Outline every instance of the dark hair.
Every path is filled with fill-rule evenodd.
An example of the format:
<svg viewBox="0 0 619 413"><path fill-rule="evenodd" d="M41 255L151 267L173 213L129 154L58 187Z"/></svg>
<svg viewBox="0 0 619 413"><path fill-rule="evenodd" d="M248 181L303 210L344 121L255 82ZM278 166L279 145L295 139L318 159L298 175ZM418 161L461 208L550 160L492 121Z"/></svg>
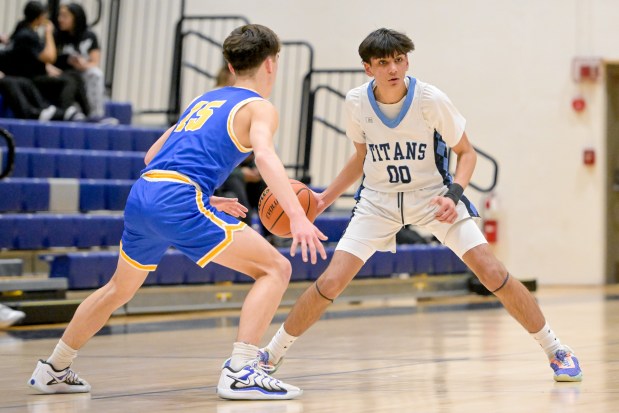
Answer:
<svg viewBox="0 0 619 413"><path fill-rule="evenodd" d="M238 74L244 74L253 70L260 66L265 59L270 56L275 56L280 50L280 44L279 39L275 33L270 29L264 26L256 24L248 24L235 29L231 33L225 40L223 44L223 53L224 57L230 64Z"/></svg>
<svg viewBox="0 0 619 413"><path fill-rule="evenodd" d="M74 21L73 33L59 30L57 33L57 40L59 44L74 44L76 47L82 39L84 34L88 29L86 13L81 5L76 3L71 3L67 4L62 4L61 7L66 7L68 11L72 14Z"/></svg>
<svg viewBox="0 0 619 413"><path fill-rule="evenodd" d="M14 31L11 36L12 39L20 30L29 25L35 20L48 11L45 5L38 1L29 1L25 6L23 11L24 19L18 22Z"/></svg>
<svg viewBox="0 0 619 413"><path fill-rule="evenodd" d="M62 6L66 6L69 11L74 17L74 27L73 31L75 37L80 38L87 29L87 19L86 14L83 8L80 4L74 3L70 3Z"/></svg>
<svg viewBox="0 0 619 413"><path fill-rule="evenodd" d="M369 34L361 43L358 50L360 56L365 63L370 63L372 58L376 58L391 57L400 54L407 54L414 49L414 45L411 39L404 34L391 29L381 28Z"/></svg>

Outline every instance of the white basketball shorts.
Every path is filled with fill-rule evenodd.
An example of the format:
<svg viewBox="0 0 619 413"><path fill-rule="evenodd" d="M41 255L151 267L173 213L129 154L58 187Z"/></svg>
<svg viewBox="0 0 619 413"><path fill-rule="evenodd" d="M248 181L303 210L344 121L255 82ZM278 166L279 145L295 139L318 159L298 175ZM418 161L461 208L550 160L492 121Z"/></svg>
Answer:
<svg viewBox="0 0 619 413"><path fill-rule="evenodd" d="M405 225L413 225L425 229L430 232L442 243L447 246L461 258L468 251L474 247L488 242L473 219L476 214L474 210L470 210L462 199L456 206L458 217L453 224L439 222L434 216L437 205L430 205L431 199L436 196L441 196L448 191L444 185L407 192L390 193L378 192L364 187L360 194L360 198L353 210L353 216L336 248L350 253L360 258L365 262L377 251L387 251L396 252L396 233Z"/></svg>

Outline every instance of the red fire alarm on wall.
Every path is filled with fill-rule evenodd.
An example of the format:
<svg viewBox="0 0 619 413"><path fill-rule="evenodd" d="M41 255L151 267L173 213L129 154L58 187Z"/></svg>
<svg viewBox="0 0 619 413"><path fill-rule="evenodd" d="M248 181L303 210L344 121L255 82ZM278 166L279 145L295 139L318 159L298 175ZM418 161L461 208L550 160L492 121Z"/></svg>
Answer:
<svg viewBox="0 0 619 413"><path fill-rule="evenodd" d="M595 152L593 148L585 148L583 152L583 159L584 165L589 166L593 166L595 163Z"/></svg>

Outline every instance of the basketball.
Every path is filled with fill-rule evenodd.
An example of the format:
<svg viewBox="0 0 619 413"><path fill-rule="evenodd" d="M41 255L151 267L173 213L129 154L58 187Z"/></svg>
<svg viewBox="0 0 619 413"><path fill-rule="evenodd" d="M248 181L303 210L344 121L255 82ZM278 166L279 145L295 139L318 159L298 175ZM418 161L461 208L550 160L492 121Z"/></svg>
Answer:
<svg viewBox="0 0 619 413"><path fill-rule="evenodd" d="M275 235L286 238L291 238L290 227L290 220L269 188L267 187L260 196L258 207L259 216L262 223L268 231ZM316 217L317 202L311 190L303 183L293 179L290 179L291 186L296 194L299 201L309 220L313 222Z"/></svg>

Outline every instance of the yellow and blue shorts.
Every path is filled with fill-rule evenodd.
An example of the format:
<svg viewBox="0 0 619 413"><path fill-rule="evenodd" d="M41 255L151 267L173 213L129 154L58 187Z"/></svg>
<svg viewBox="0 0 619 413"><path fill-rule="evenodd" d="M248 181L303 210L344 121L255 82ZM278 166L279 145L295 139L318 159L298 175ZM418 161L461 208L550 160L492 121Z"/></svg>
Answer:
<svg viewBox="0 0 619 413"><path fill-rule="evenodd" d="M233 232L245 228L245 224L237 219L217 210L211 206L207 195L203 193L199 186L186 176L173 171L152 170L145 173L133 186L127 201L124 216L124 231L122 237L120 252L124 260L137 269L154 271L165 251L171 246L177 249L199 265L203 267L228 246L233 241Z"/></svg>

